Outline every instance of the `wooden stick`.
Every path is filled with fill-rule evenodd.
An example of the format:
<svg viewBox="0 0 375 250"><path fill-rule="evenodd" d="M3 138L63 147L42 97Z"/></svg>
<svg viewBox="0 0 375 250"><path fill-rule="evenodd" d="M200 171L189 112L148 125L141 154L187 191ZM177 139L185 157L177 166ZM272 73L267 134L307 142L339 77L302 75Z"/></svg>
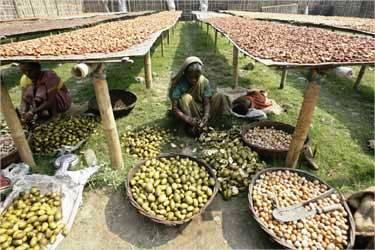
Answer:
<svg viewBox="0 0 375 250"><path fill-rule="evenodd" d="M279 89L283 89L284 87L285 82L287 77L287 69L288 68L284 67L283 66L282 73L280 84Z"/></svg>
<svg viewBox="0 0 375 250"><path fill-rule="evenodd" d="M217 41L218 33L216 29L215 30L214 45L214 52L216 55L217 51Z"/></svg>
<svg viewBox="0 0 375 250"><path fill-rule="evenodd" d="M366 65L362 65L359 72L358 76L354 85L353 86L353 87L355 91L359 91L359 86L364 74L366 69Z"/></svg>
<svg viewBox="0 0 375 250"><path fill-rule="evenodd" d="M112 166L117 169L123 167L123 162L120 143L116 125L113 113L108 87L104 70L104 64L101 62L93 75L93 82L97 101L101 117L103 129L104 131L110 156Z"/></svg>
<svg viewBox="0 0 375 250"><path fill-rule="evenodd" d="M20 156L21 160L31 167L35 167L36 165L30 148L27 141L21 124L19 120L8 92L4 84L0 84L1 86L1 111L3 114L6 122L9 128L11 136L17 149Z"/></svg>
<svg viewBox="0 0 375 250"><path fill-rule="evenodd" d="M145 78L146 88L149 89L151 88L152 80L152 70L151 59L150 52L146 52L148 53L144 56L144 64Z"/></svg>
<svg viewBox="0 0 375 250"><path fill-rule="evenodd" d="M161 41L161 56L164 57L164 44L163 39L164 41L164 36L163 31L160 37Z"/></svg>
<svg viewBox="0 0 375 250"><path fill-rule="evenodd" d="M286 160L286 167L294 168L297 164L301 151L302 152L305 140L306 140L309 130L311 124L313 119L313 114L318 98L321 86L318 84L317 79L318 75L317 71L312 69L311 74L307 88L304 95L304 98L295 130L293 134L292 140L289 149Z"/></svg>
<svg viewBox="0 0 375 250"><path fill-rule="evenodd" d="M235 89L238 85L238 58L239 52L238 48L234 45L233 46L233 54L232 71L234 86Z"/></svg>

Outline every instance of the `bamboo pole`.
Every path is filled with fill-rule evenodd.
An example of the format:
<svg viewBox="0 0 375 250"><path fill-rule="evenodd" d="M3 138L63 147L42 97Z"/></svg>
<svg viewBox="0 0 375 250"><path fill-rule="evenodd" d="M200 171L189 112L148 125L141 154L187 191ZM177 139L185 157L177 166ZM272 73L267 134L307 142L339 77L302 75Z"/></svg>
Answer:
<svg viewBox="0 0 375 250"><path fill-rule="evenodd" d="M214 52L216 55L217 51L217 41L218 33L216 29L215 30L214 45Z"/></svg>
<svg viewBox="0 0 375 250"><path fill-rule="evenodd" d="M364 75L366 69L366 65L362 65L359 72L358 76L354 85L353 86L353 87L355 91L359 91L359 86L362 79Z"/></svg>
<svg viewBox="0 0 375 250"><path fill-rule="evenodd" d="M8 92L5 86L0 83L1 87L1 111L3 114L6 122L9 127L10 133L16 147L20 156L21 160L31 167L35 167L36 165L34 161L32 153L27 141L21 124L19 120Z"/></svg>
<svg viewBox="0 0 375 250"><path fill-rule="evenodd" d="M164 33L162 32L160 37L161 41L161 56L164 57Z"/></svg>
<svg viewBox="0 0 375 250"><path fill-rule="evenodd" d="M287 76L287 69L288 68L284 67L282 69L282 74L280 84L279 89L283 89L284 87Z"/></svg>
<svg viewBox="0 0 375 250"><path fill-rule="evenodd" d="M150 52L146 52L148 53L144 56L144 62L145 78L146 88L149 89L151 88L152 80L152 70L151 59Z"/></svg>
<svg viewBox="0 0 375 250"><path fill-rule="evenodd" d="M295 130L293 134L292 139L287 156L286 161L286 167L295 168L297 164L301 151L302 153L304 143L307 137L309 130L311 124L313 119L313 114L318 98L321 86L318 82L318 74L316 70L312 68L309 78L309 82L304 95L304 98Z"/></svg>
<svg viewBox="0 0 375 250"><path fill-rule="evenodd" d="M238 58L239 52L238 48L234 45L233 46L233 53L232 70L233 80L234 84L234 88L236 88L238 85Z"/></svg>
<svg viewBox="0 0 375 250"><path fill-rule="evenodd" d="M101 117L103 129L104 131L110 156L112 166L117 169L123 167L123 162L120 143L116 125L113 113L112 108L106 77L104 70L104 64L100 63L97 68L93 76L93 82L97 101Z"/></svg>

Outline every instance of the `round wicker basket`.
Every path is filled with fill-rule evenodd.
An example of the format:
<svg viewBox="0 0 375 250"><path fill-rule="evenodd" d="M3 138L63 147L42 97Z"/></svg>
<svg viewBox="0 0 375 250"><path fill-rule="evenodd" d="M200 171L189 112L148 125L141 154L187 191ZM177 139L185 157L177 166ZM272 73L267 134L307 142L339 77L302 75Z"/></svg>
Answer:
<svg viewBox="0 0 375 250"><path fill-rule="evenodd" d="M317 177L305 171L297 169L287 168L268 168L259 172L254 176L250 185L249 186L248 200L249 202L249 209L252 216L258 223L263 230L271 237L271 239L278 243L282 246L289 249L293 249L295 248L282 240L273 233L267 227L259 218L256 214L253 203L252 194L253 188L257 179L263 174L268 172L281 171L285 171L287 170L291 172L295 172L299 175L304 177L308 180L312 181L317 180L324 184L330 188L336 191L340 198L342 204L344 208L348 215L348 221L349 225L348 234L349 237L347 249L353 248L355 239L355 225L353 217L344 197L335 189L325 182Z"/></svg>
<svg viewBox="0 0 375 250"><path fill-rule="evenodd" d="M263 128L270 128L272 127L278 130L281 130L289 134L293 134L295 128L291 125L279 122L271 121L267 120L265 121L261 121L248 124L242 127L241 134L242 139L251 149L255 151L261 156L266 157L277 158L281 158L285 159L287 155L288 151L289 150L282 150L270 149L258 146L258 145L253 144L247 139L245 135L249 129L252 129L256 127ZM305 146L309 142L309 138L308 136L305 142Z"/></svg>
<svg viewBox="0 0 375 250"><path fill-rule="evenodd" d="M180 154L163 154L159 156L152 159L169 158L180 156L178 157L183 158L190 158L188 159L198 162L202 167L203 165L211 177L215 179L215 185L213 189L213 194L208 200L206 204L200 209L200 212L189 218L183 220L177 221L172 221L164 220L150 214L146 211L137 203L132 194L130 186L130 182L134 175L137 173L139 169L147 160L144 160L137 163L133 168L129 170L127 177L125 181L125 186L126 192L130 202L137 210L141 214L147 217L153 221L157 223L164 224L170 226L174 226L183 224L188 222L194 218L202 214L209 205L213 200L217 193L219 189L219 185L218 181L214 172L210 166L204 162L194 157L186 155Z"/></svg>

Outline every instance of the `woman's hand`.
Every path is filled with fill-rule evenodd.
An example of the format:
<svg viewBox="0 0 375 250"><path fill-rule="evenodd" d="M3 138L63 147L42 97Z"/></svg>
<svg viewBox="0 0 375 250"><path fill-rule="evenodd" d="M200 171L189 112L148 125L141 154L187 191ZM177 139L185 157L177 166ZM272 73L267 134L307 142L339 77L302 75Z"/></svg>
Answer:
<svg viewBox="0 0 375 250"><path fill-rule="evenodd" d="M209 115L205 115L200 122L199 125L200 128L206 127L208 124L209 119Z"/></svg>
<svg viewBox="0 0 375 250"><path fill-rule="evenodd" d="M198 119L194 117L188 117L187 119L187 123L192 126L195 127L199 127L200 122L199 119Z"/></svg>
<svg viewBox="0 0 375 250"><path fill-rule="evenodd" d="M31 111L27 111L29 112L24 113L23 117L26 122L32 120L34 115L35 114Z"/></svg>

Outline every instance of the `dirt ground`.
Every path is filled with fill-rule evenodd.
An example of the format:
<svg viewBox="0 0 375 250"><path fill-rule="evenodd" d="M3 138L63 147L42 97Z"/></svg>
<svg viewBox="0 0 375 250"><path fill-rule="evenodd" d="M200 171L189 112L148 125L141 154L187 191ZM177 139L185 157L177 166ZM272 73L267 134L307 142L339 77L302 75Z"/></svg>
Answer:
<svg viewBox="0 0 375 250"><path fill-rule="evenodd" d="M203 215L182 226L170 227L154 223L136 211L126 198L124 190L120 190L112 193L101 191L93 191L85 193L84 202L77 216L71 232L58 249L65 250L86 249L84 250L115 249L200 249L274 249L279 247L268 238L250 215L246 194L228 201L224 201L219 194Z"/></svg>

